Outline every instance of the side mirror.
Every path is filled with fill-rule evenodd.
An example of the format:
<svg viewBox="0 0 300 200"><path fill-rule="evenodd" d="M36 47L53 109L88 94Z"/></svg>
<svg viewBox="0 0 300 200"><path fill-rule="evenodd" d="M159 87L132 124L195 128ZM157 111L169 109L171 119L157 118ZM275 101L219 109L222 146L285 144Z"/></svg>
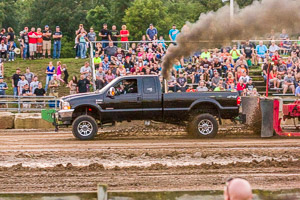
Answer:
<svg viewBox="0 0 300 200"><path fill-rule="evenodd" d="M116 88L112 87L109 89L108 96L112 98L115 96L115 89Z"/></svg>

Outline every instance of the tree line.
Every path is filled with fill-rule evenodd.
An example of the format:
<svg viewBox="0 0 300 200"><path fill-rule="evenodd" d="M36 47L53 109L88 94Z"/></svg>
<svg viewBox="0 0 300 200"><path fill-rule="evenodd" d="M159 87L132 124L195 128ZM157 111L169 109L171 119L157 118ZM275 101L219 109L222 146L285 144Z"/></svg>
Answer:
<svg viewBox="0 0 300 200"><path fill-rule="evenodd" d="M102 24L107 23L110 28L114 23L120 30L121 24L126 24L130 34L129 40L140 40L151 22L157 28L159 35L163 35L165 39L168 39L168 32L172 24L176 24L179 29L188 21L192 23L198 19L201 13L211 11L215 11L226 4L219 0L130 0L109 0L111 1L103 0L0 0L0 27L6 28L11 27L15 30L16 36L25 26L32 27L40 27L43 29L45 25L49 25L53 31L55 26L59 25L64 35L62 55L65 57L73 57L73 51L68 55L69 48L73 48L74 44L75 31L79 24L84 24L85 28L93 27L97 33L102 29ZM236 0L236 3L241 7L251 4L254 0Z"/></svg>

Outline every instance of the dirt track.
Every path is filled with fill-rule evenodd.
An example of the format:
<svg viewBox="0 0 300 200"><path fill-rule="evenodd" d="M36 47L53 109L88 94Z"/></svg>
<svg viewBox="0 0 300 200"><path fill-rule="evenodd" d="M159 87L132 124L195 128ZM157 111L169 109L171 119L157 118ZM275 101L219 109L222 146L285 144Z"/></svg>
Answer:
<svg viewBox="0 0 300 200"><path fill-rule="evenodd" d="M11 131L0 131L0 192L34 192L95 191L97 183L107 183L110 190L202 190L223 189L226 178L231 177L243 177L248 179L254 188L261 189L283 189L300 188L300 139L261 139L255 136L246 135L237 139L230 137L221 137L211 140L190 139L180 130L172 131L168 130L149 132L134 139L134 135L140 135L136 132L131 134L131 129L116 135L108 132L98 137L93 141L79 141L74 139L70 131L63 131L58 133L33 131L25 132Z"/></svg>

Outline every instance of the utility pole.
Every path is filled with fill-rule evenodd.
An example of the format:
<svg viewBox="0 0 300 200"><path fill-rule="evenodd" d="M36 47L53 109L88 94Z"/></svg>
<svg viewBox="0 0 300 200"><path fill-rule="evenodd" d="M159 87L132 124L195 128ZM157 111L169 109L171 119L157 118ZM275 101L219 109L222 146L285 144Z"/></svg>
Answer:
<svg viewBox="0 0 300 200"><path fill-rule="evenodd" d="M232 22L234 15L234 0L230 0L230 21Z"/></svg>

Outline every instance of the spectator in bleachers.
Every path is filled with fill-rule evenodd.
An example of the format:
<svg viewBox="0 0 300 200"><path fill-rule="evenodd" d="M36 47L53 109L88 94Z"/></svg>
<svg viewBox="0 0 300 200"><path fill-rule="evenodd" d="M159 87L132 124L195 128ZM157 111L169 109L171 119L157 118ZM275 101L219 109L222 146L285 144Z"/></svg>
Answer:
<svg viewBox="0 0 300 200"><path fill-rule="evenodd" d="M208 49L204 49L204 51L202 52L200 57L203 59L207 58L206 59L208 60L211 56L210 51L209 53Z"/></svg>
<svg viewBox="0 0 300 200"><path fill-rule="evenodd" d="M195 91L197 90L193 89L193 85L189 85L188 89L185 91L190 93L191 92L197 92Z"/></svg>
<svg viewBox="0 0 300 200"><path fill-rule="evenodd" d="M112 30L110 30L109 37L109 41L113 41L113 45L116 46L117 46L118 37L120 37L120 34L116 27L116 25L113 25L112 28Z"/></svg>
<svg viewBox="0 0 300 200"><path fill-rule="evenodd" d="M176 30L176 26L177 25L173 24L172 29L169 30L169 37L171 41L176 41L176 39L177 35L181 32L177 29Z"/></svg>
<svg viewBox="0 0 300 200"><path fill-rule="evenodd" d="M246 89L246 85L243 80L244 79L240 79L236 87L236 89L240 96L244 96L244 90Z"/></svg>
<svg viewBox="0 0 300 200"><path fill-rule="evenodd" d="M266 54L268 53L268 49L263 43L263 41L259 41L259 45L256 46L256 54L259 62L261 58L263 60L265 57L266 59Z"/></svg>
<svg viewBox="0 0 300 200"><path fill-rule="evenodd" d="M4 77L4 63L2 62L0 62L0 77Z"/></svg>
<svg viewBox="0 0 300 200"><path fill-rule="evenodd" d="M295 96L300 97L300 81L298 81L297 84L298 85L295 91Z"/></svg>
<svg viewBox="0 0 300 200"><path fill-rule="evenodd" d="M174 75L171 75L169 80L167 82L167 86L168 84L169 91L176 92L176 79Z"/></svg>
<svg viewBox="0 0 300 200"><path fill-rule="evenodd" d="M100 66L101 68L102 59L99 57L99 53L95 53L95 56L93 60L94 62L95 68L97 71Z"/></svg>
<svg viewBox="0 0 300 200"><path fill-rule="evenodd" d="M283 46L284 53L283 51L283 55L287 55L291 52L292 42L291 43L290 38L287 38L283 43L282 48Z"/></svg>
<svg viewBox="0 0 300 200"><path fill-rule="evenodd" d="M120 30L121 43L122 41L121 48L127 50L128 48L128 43L129 45L128 41L127 43L129 35L129 31L127 29L126 25L122 25L121 29L122 28L121 32Z"/></svg>
<svg viewBox="0 0 300 200"><path fill-rule="evenodd" d="M249 67L253 66L251 65L254 64L254 56L255 58L254 50L254 46L248 41L246 41L245 45L242 46L242 53L246 59L247 63L247 64Z"/></svg>
<svg viewBox="0 0 300 200"><path fill-rule="evenodd" d="M115 75L113 74L111 69L108 69L107 74L106 72L105 79L106 83L110 83L111 81L115 79Z"/></svg>
<svg viewBox="0 0 300 200"><path fill-rule="evenodd" d="M148 29L146 30L146 34L147 38L149 41L153 41L154 40L154 36L157 37L158 33L157 29L152 25L154 24L150 24Z"/></svg>
<svg viewBox="0 0 300 200"><path fill-rule="evenodd" d="M184 71L187 81L189 78L192 82L193 85L194 81L194 76L195 70L190 62L186 68L185 69L185 73Z"/></svg>
<svg viewBox="0 0 300 200"><path fill-rule="evenodd" d="M218 58L214 58L212 65L213 70L217 70L220 76L222 76L222 65Z"/></svg>
<svg viewBox="0 0 300 200"><path fill-rule="evenodd" d="M104 72L108 72L107 71L109 68L110 63L108 58L109 57L105 55L105 56L102 62L102 65Z"/></svg>
<svg viewBox="0 0 300 200"><path fill-rule="evenodd" d="M273 41L272 39L271 44L269 48L269 54L271 58L275 53L275 52L280 50L280 48L276 45L274 39Z"/></svg>
<svg viewBox="0 0 300 200"><path fill-rule="evenodd" d="M107 43L109 39L109 36L110 32L107 28L107 24L105 24L107 23L103 24L103 29L99 32L99 36L102 37L102 47L105 48L108 46L108 43Z"/></svg>
<svg viewBox="0 0 300 200"><path fill-rule="evenodd" d="M282 33L279 35L279 39L282 40L283 40L282 42L282 44L284 40L285 40L290 36L286 33L286 29L282 29Z"/></svg>
<svg viewBox="0 0 300 200"><path fill-rule="evenodd" d="M184 75L183 73L179 73L179 76L176 80L176 91L185 92L186 92L187 80L184 76Z"/></svg>
<svg viewBox="0 0 300 200"><path fill-rule="evenodd" d="M270 63L268 59L264 59L263 69L263 73L264 81L266 81L268 77L268 73L273 69L273 65Z"/></svg>
<svg viewBox="0 0 300 200"><path fill-rule="evenodd" d="M5 95L5 92L8 88L8 86L6 82L5 83L2 76L0 76L0 95Z"/></svg>
<svg viewBox="0 0 300 200"><path fill-rule="evenodd" d="M252 80L252 78L250 78L248 83L246 85L246 89L247 95L252 96L254 93L255 86Z"/></svg>
<svg viewBox="0 0 300 200"><path fill-rule="evenodd" d="M278 78L278 72L277 67L275 64L272 69L271 71L270 69L269 82L272 83L273 83L274 87L274 89L276 89L280 87L280 82Z"/></svg>
<svg viewBox="0 0 300 200"><path fill-rule="evenodd" d="M7 38L6 36L7 44L9 47L10 43L13 43L14 48L15 46L15 41L14 43L15 35L13 28L9 27L8 27L7 31L8 30Z"/></svg>
<svg viewBox="0 0 300 200"><path fill-rule="evenodd" d="M114 46L112 41L109 41L109 42L108 46L104 48L105 53L108 57L108 58L111 62L113 55L114 57L117 52L118 48L115 46Z"/></svg>
<svg viewBox="0 0 300 200"><path fill-rule="evenodd" d="M207 92L208 90L208 88L206 86L204 81L202 79L201 82L200 80L197 88L196 88L198 92Z"/></svg>
<svg viewBox="0 0 300 200"><path fill-rule="evenodd" d="M243 82L243 83L247 84L249 82L250 78L245 71L241 74L243 75L239 78L239 83L241 79Z"/></svg>
<svg viewBox="0 0 300 200"><path fill-rule="evenodd" d="M84 75L84 78L90 77L92 74L92 70L90 66L89 67L89 63L90 62L86 61L84 66L81 67L80 72L81 75Z"/></svg>
<svg viewBox="0 0 300 200"><path fill-rule="evenodd" d="M6 45L4 40L1 40L0 49L0 62L3 58L4 61L6 61L7 55L7 45Z"/></svg>
<svg viewBox="0 0 300 200"><path fill-rule="evenodd" d="M102 89L105 85L106 84L105 77L106 76L105 72L104 72L102 67L100 67L96 73L96 79L95 83L96 85L96 89L98 90Z"/></svg>
<svg viewBox="0 0 300 200"><path fill-rule="evenodd" d="M214 91L225 91L227 87L226 82L225 84L222 78L220 78L219 82L217 86L217 87L214 88Z"/></svg>
<svg viewBox="0 0 300 200"><path fill-rule="evenodd" d="M14 61L15 59L15 53L14 49L15 51L15 46L13 42L10 42L8 48L7 46L7 50L9 55L9 61Z"/></svg>
<svg viewBox="0 0 300 200"><path fill-rule="evenodd" d="M287 94L285 93L289 90L291 90L294 95L295 93L295 87L294 83L295 79L293 75L292 76L292 72L288 72L288 74L289 75L285 76L283 86L283 94Z"/></svg>
<svg viewBox="0 0 300 200"><path fill-rule="evenodd" d="M231 49L230 54L234 62L236 62L239 58L241 55L240 51L238 50L236 45L234 45L232 51Z"/></svg>
<svg viewBox="0 0 300 200"><path fill-rule="evenodd" d="M212 84L212 88L213 90L218 86L220 79L219 73L215 70L214 72L214 76L211 80Z"/></svg>

